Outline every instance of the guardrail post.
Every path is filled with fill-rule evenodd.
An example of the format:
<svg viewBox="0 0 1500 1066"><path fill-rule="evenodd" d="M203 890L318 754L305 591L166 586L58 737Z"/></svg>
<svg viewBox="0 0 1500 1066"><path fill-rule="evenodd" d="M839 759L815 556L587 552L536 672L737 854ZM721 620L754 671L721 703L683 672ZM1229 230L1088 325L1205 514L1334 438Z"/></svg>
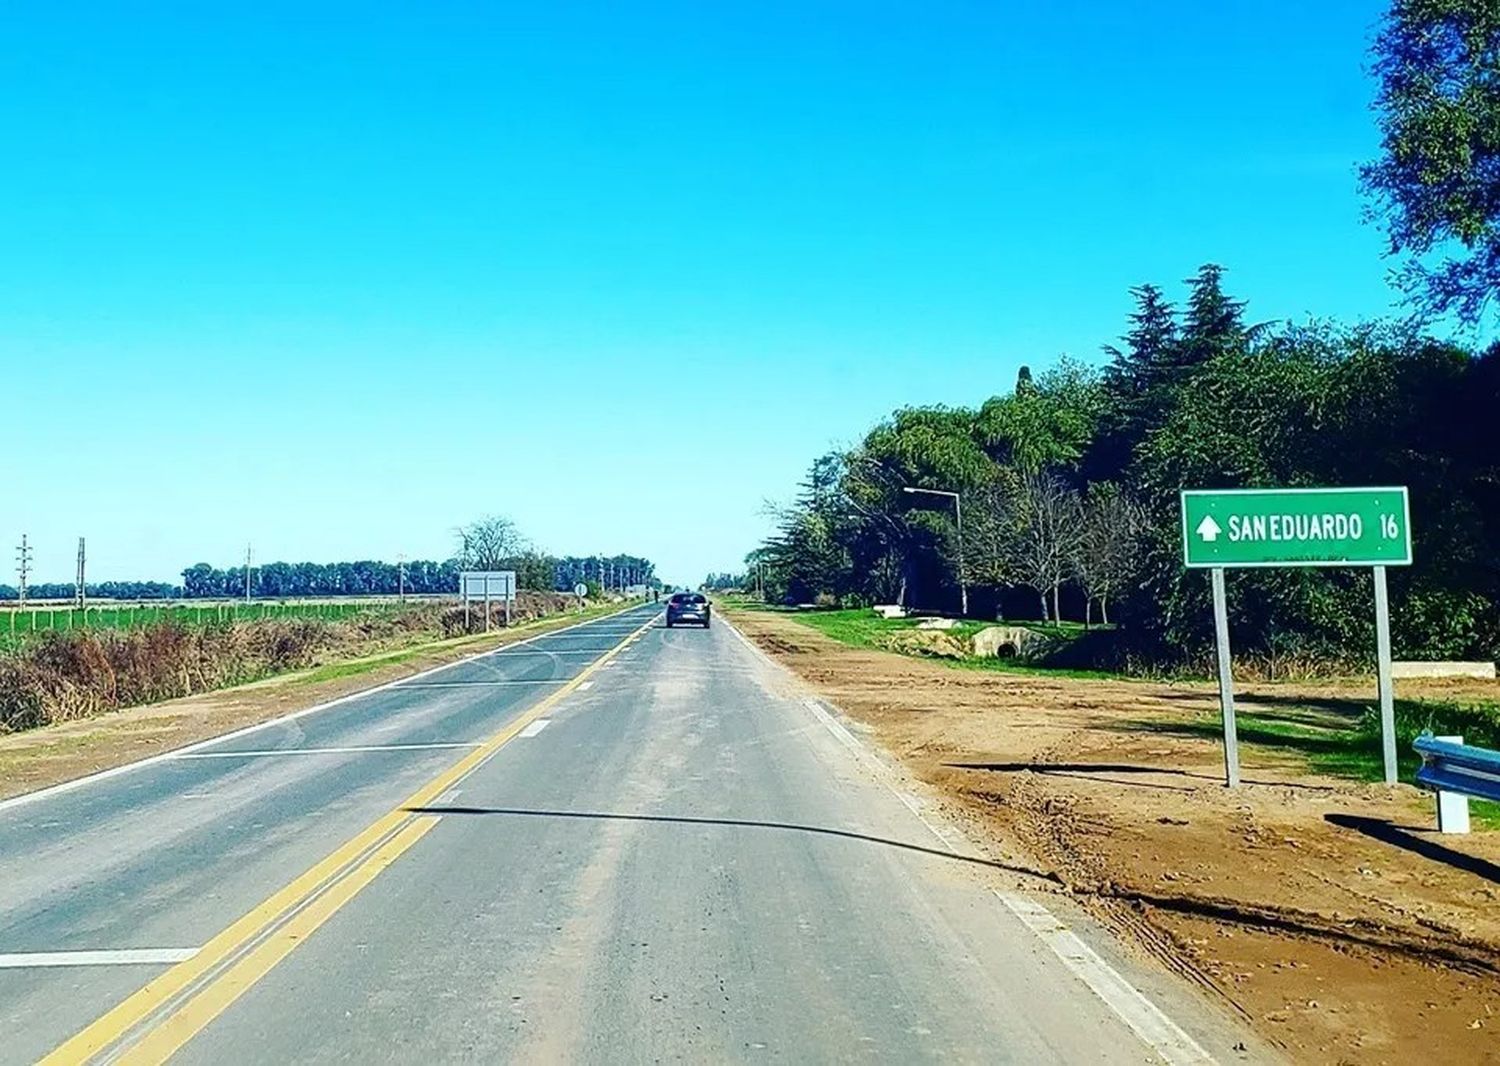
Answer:
<svg viewBox="0 0 1500 1066"><path fill-rule="evenodd" d="M1438 790L1435 794L1438 831L1443 834L1466 834L1470 832L1470 817L1468 796L1459 793ZM1463 736L1439 736L1434 738L1439 741L1457 744L1463 744Z"/></svg>

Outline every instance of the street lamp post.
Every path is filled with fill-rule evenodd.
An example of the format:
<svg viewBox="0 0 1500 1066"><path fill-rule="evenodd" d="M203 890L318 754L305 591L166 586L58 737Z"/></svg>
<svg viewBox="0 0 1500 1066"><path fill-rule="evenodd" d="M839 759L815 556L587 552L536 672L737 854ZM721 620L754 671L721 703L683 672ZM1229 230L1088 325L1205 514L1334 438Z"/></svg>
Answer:
<svg viewBox="0 0 1500 1066"><path fill-rule="evenodd" d="M968 610L967 585L965 569L962 530L961 498L959 493L951 491L930 489L907 486L903 486L902 491L909 494L926 494L950 498L954 501L956 520L958 560L958 571L961 595L961 615L967 618Z"/></svg>

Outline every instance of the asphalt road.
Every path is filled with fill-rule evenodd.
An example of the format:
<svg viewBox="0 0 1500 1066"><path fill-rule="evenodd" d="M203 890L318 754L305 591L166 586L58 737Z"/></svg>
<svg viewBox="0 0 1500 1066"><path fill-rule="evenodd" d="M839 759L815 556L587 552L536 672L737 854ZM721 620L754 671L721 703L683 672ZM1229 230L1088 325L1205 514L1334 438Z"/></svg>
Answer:
<svg viewBox="0 0 1500 1066"><path fill-rule="evenodd" d="M1000 871L953 854L836 723L727 627L667 630L648 606L511 648L59 794L0 807L0 1062L31 1062L57 1048L55 1061L300 1062L824 1061L1125 1062L1192 1061L1201 1049L1170 1029L1151 1046L1152 1014L1111 984L1045 932L1050 916L1023 918L992 891Z"/></svg>

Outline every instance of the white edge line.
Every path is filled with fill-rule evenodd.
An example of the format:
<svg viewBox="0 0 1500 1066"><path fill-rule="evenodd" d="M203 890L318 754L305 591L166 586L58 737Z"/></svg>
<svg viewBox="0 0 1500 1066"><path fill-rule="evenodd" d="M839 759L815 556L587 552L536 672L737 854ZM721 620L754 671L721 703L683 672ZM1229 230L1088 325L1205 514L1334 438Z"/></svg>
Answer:
<svg viewBox="0 0 1500 1066"><path fill-rule="evenodd" d="M310 715L344 703L363 698L400 686L415 679L427 676L493 655L500 651L591 624L600 619L589 619L469 656L377 686L348 694L344 696L225 734L207 739L45 788L0 801L0 812L32 802L61 794L196 751ZM600 618L611 618L635 609L639 604Z"/></svg>
<svg viewBox="0 0 1500 1066"><path fill-rule="evenodd" d="M0 969L95 966L114 965L167 965L183 962L195 956L200 948L165 948L158 949L83 950L71 951L0 954Z"/></svg>
<svg viewBox="0 0 1500 1066"><path fill-rule="evenodd" d="M994 895L1029 929L1043 941L1064 964L1147 1044L1171 1066L1201 1066L1215 1062L1209 1053L1045 907L1041 903L1016 893L993 889Z"/></svg>
<svg viewBox="0 0 1500 1066"><path fill-rule="evenodd" d="M994 895L1078 977L1085 985L1170 1066L1204 1066L1216 1062L1209 1053L1041 903L1025 896L993 889ZM879 767L878 779L947 848L960 856L973 850L956 847L947 828L938 826L923 812L917 800L896 789L889 779L890 769L823 706L821 699L809 697L801 701L842 745L858 757ZM785 669L734 626L726 622L729 628L750 650L780 669Z"/></svg>

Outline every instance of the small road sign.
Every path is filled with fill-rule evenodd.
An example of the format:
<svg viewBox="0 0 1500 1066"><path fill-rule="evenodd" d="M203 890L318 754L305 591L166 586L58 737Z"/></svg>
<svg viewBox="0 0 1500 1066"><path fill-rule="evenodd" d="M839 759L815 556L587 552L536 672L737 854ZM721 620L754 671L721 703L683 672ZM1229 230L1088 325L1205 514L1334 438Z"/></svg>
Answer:
<svg viewBox="0 0 1500 1066"><path fill-rule="evenodd" d="M574 585L573 593L580 598L586 597L588 591L588 587L584 582L580 582Z"/></svg>
<svg viewBox="0 0 1500 1066"><path fill-rule="evenodd" d="M1191 568L1408 565L1412 562L1408 499L1405 487L1363 488L1184 490L1181 495L1184 564Z"/></svg>
<svg viewBox="0 0 1500 1066"><path fill-rule="evenodd" d="M484 625L487 632L490 624L490 606L492 598L500 598L504 604L506 625L511 625L512 608L516 598L516 572L511 570L498 571L466 571L459 574L459 592L464 605L466 630L469 617L469 605L472 600L482 600L484 604Z"/></svg>

